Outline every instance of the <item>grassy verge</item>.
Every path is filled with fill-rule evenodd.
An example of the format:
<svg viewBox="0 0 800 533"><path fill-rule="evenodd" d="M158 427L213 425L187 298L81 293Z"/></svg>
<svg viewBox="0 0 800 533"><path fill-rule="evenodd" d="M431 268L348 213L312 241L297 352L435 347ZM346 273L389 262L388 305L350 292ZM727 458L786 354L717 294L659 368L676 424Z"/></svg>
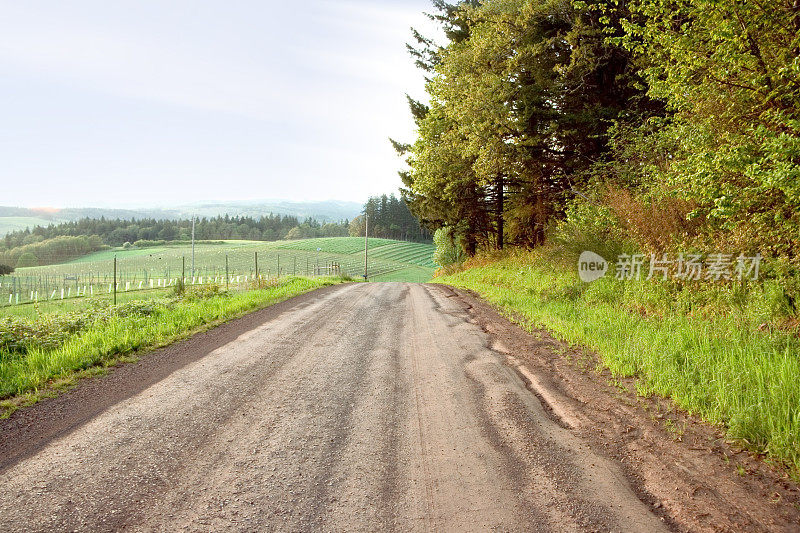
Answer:
<svg viewBox="0 0 800 533"><path fill-rule="evenodd" d="M311 290L336 283L333 278L317 279L288 277L267 288L232 294L221 293L208 296L177 299L152 300L138 312L123 314L115 313L113 308L108 313L77 332L69 335L55 347L32 345L20 353L0 352L0 416L7 416L17 407L35 402L44 395L51 395L54 389L70 386L81 377L98 373L119 362L134 359L137 352L166 345L218 324Z"/></svg>
<svg viewBox="0 0 800 533"><path fill-rule="evenodd" d="M658 394L672 399L676 405L713 423L724 425L730 438L778 463L787 465L796 477L800 472L800 341L795 332L771 327L775 303L769 283L742 290L719 286L684 287L680 292L663 282L621 282L608 277L587 285L578 279L576 271L554 261L542 253L515 253L495 260L477 261L463 270L436 278L437 282L473 290L525 327L542 327L569 343L585 346L597 352L603 363L617 376L636 376L641 395Z"/></svg>

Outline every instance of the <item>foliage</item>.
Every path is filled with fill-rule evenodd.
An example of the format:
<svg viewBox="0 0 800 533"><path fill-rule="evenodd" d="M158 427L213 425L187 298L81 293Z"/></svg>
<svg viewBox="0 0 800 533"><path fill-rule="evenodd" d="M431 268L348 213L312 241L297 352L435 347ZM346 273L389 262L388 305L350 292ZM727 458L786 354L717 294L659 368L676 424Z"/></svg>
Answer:
<svg viewBox="0 0 800 533"><path fill-rule="evenodd" d="M0 318L0 357L5 357L23 354L35 349L54 349L59 347L71 336L95 324L107 322L113 317L142 316L149 316L168 303L160 300L138 301L112 306L105 302L94 300L85 310L62 313L53 313L43 314L34 319L9 316Z"/></svg>
<svg viewBox="0 0 800 533"><path fill-rule="evenodd" d="M0 263L0 276L12 274L13 273L15 269L12 267L8 265Z"/></svg>
<svg viewBox="0 0 800 533"><path fill-rule="evenodd" d="M17 260L16 266L17 268L34 267L39 265L39 260L35 254L31 252L25 252L20 254Z"/></svg>
<svg viewBox="0 0 800 533"><path fill-rule="evenodd" d="M706 218L709 241L788 258L800 264L796 244L800 228L800 30L800 14L794 1L787 0L765 3L750 0L636 0L630 3L632 18L624 23L625 34L615 40L636 55L650 96L666 101L672 117L644 135L633 131L633 135L674 147L669 162L653 165L646 145L640 147L636 158L646 161L651 181L666 184L666 190L697 204L693 215Z"/></svg>
<svg viewBox="0 0 800 533"><path fill-rule="evenodd" d="M610 260L625 252L629 253L635 251L636 247L625 234L623 227L613 210L596 198L586 198L578 197L570 202L567 206L564 218L557 223L551 234L552 238L550 243L553 254L561 263L570 267L576 264L581 253L586 250L592 251Z"/></svg>
<svg viewBox="0 0 800 533"><path fill-rule="evenodd" d="M430 233L424 228L410 211L405 201L396 197L392 194L373 197L369 198L364 206L364 212L369 216L369 237L405 240L420 242L430 242ZM353 237L363 237L365 233L364 218L362 214L352 220L349 227L349 235Z"/></svg>
<svg viewBox="0 0 800 533"><path fill-rule="evenodd" d="M186 290L186 284L185 280L181 277L179 277L173 287L172 292L173 296L177 297L181 297L185 294Z"/></svg>
<svg viewBox="0 0 800 533"><path fill-rule="evenodd" d="M463 239L465 250L471 255L480 247L502 247L506 241L529 246L542 243L553 219L561 216L565 204L576 191L587 186L592 166L609 151L609 129L613 121L630 115L647 116L659 110L661 106L645 97L627 50L607 42L627 12L621 4L600 1L567 3L559 0L497 0L480 3L465 2L452 7L440 2L442 24L458 28L447 45L436 49L428 70L434 73L427 86L432 101L424 115L411 108L420 132L415 144L395 145L405 155L412 170L403 174L407 197L414 212L430 227L451 226Z"/></svg>
<svg viewBox="0 0 800 533"><path fill-rule="evenodd" d="M467 254L509 242L529 247L541 244L576 205L574 199L588 197L612 210L618 225L642 251L663 251L674 246L779 257L800 268L797 240L800 230L800 17L795 0L766 3L750 0L489 0L482 2L435 3L438 13L432 16L444 28L447 41L439 45L415 31L409 51L428 77L429 105L408 99L419 133L414 143L391 142L411 168L400 173L406 187L402 192L412 212L429 228L450 227L461 239Z"/></svg>
<svg viewBox="0 0 800 533"><path fill-rule="evenodd" d="M435 252L434 253L434 262L441 267L444 267L462 262L465 257L462 247L456 243L456 239L451 229L447 227L437 229L434 235Z"/></svg>
<svg viewBox="0 0 800 533"><path fill-rule="evenodd" d="M209 284L205 284L195 286L191 286L183 292L183 298L188 301L190 301L208 298L220 295L228 295L222 290L222 286L216 283ZM265 287L253 287L256 288L267 288Z"/></svg>
<svg viewBox="0 0 800 533"><path fill-rule="evenodd" d="M158 246L163 246L168 242L164 240L153 240L141 239L134 242L133 246L137 248L151 247Z"/></svg>
<svg viewBox="0 0 800 533"><path fill-rule="evenodd" d="M101 218L85 218L75 221L49 225L8 233L3 241L5 248L10 249L22 246L32 239L45 240L63 236L75 237L92 235L91 239L97 239L97 245L121 246L126 242L134 243L143 242L147 246L159 241L169 242L190 240L192 235L192 220L167 220L146 218L135 220ZM258 218L239 216L233 217L226 215L209 218L201 218L195 220L195 239L200 240L216 240L239 239L272 241L284 239L289 232L297 227L304 237L337 236L347 236L348 220L335 223L321 224L311 217L303 221L293 216L270 215Z"/></svg>
<svg viewBox="0 0 800 533"><path fill-rule="evenodd" d="M84 236L74 237L61 236L46 240L42 240L10 249L0 253L0 262L11 265L15 265L19 268L53 264L63 262L105 248L98 237L94 236L88 237Z"/></svg>

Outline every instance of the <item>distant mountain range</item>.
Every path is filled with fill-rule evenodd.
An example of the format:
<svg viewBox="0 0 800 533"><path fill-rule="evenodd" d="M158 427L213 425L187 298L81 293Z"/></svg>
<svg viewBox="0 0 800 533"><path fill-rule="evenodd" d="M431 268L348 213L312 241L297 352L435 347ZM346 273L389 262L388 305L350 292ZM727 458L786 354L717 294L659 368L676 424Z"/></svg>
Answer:
<svg viewBox="0 0 800 533"><path fill-rule="evenodd" d="M178 220L194 217L211 217L222 215L259 217L271 214L296 216L301 219L313 218L320 222L339 221L345 219L350 220L362 212L363 205L355 202L333 201L311 202L300 202L280 200L265 200L259 201L216 203L202 203L166 208L117 209L111 208L24 208L0 206L0 237L9 232L25 228L86 218L134 219L149 218Z"/></svg>

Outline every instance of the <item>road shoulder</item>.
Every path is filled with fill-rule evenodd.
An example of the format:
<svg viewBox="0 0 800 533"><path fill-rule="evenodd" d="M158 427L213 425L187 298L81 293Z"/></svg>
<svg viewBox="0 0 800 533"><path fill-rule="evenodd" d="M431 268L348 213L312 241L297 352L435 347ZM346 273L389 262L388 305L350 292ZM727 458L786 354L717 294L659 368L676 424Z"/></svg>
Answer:
<svg viewBox="0 0 800 533"><path fill-rule="evenodd" d="M796 531L800 520L800 489L784 472L729 444L721 430L674 408L668 400L653 397L643 398L636 394L635 379L615 379L606 371L600 371L596 355L567 345L553 338L545 330L533 329L528 332L501 316L496 309L470 292L441 285L435 286L460 302L472 320L491 336L493 349L506 355L508 364L513 366L557 422L588 442L597 451L621 464L626 476L643 501L677 530L706 531Z"/></svg>

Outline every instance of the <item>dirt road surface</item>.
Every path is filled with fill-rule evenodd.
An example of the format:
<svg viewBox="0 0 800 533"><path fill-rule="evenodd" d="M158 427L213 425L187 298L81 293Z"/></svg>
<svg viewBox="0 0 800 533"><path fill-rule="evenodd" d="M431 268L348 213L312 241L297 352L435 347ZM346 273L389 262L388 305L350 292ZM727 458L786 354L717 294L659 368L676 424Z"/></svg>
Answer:
<svg viewBox="0 0 800 533"><path fill-rule="evenodd" d="M84 384L72 392L19 412L0 426L0 531L108 530L383 531L657 531L680 528L638 483L623 465L574 429L584 421L549 399L545 388L535 389L536 376L519 368L518 361L472 315L471 305L448 289L422 284L378 283L337 286L301 296L155 353Z"/></svg>

